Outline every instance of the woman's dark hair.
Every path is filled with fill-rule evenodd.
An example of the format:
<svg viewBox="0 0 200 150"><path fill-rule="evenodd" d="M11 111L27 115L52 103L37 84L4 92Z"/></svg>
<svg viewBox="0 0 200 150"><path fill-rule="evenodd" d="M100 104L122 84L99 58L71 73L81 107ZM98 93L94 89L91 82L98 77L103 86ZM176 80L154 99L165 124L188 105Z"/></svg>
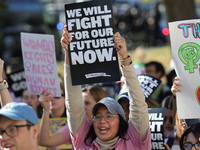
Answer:
<svg viewBox="0 0 200 150"><path fill-rule="evenodd" d="M145 68L147 68L147 67L152 65L155 66L156 72L162 71L160 72L162 73L160 77L160 78L164 76L162 75L165 75L165 70L163 66L160 62L154 61L152 61L150 62L146 64L145 63Z"/></svg>
<svg viewBox="0 0 200 150"><path fill-rule="evenodd" d="M168 96L166 96L163 100L161 104L161 107L164 108L170 109L173 110L172 106L173 107L172 103L173 105L173 100L171 95Z"/></svg>
<svg viewBox="0 0 200 150"><path fill-rule="evenodd" d="M180 145L181 150L184 150L183 145L189 133L192 133L197 140L199 141L200 135L200 123L195 123L197 124L192 125L185 131L181 137L179 145Z"/></svg>
<svg viewBox="0 0 200 150"><path fill-rule="evenodd" d="M120 120L119 126L119 130L117 135L115 135L120 137L118 138L121 138L125 140L128 140L129 138L130 137L126 137L126 135L128 128L128 124L123 118L120 114L118 114L119 116L119 122ZM96 138L97 137L94 130L93 124L92 124L86 137L84 140L84 143L88 146L90 146L92 143Z"/></svg>

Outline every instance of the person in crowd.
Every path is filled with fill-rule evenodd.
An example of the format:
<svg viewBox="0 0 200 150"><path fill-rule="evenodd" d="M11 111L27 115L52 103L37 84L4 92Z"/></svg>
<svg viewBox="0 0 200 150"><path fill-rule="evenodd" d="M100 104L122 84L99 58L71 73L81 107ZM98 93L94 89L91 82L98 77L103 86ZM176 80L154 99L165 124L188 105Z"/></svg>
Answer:
<svg viewBox="0 0 200 150"><path fill-rule="evenodd" d="M175 122L176 128L176 136L172 146L171 150L179 150L180 149L179 145L182 134L184 133L187 128L186 124L184 120L185 119L179 119L176 111L176 124Z"/></svg>
<svg viewBox="0 0 200 150"><path fill-rule="evenodd" d="M46 117L44 116L42 121L41 124L40 136L39 141L39 145L47 147L54 147L58 146L62 144L69 143L71 142L71 139L68 125L67 125L62 128L57 132L50 135L48 125L49 127L49 119L47 114ZM82 95L84 102L85 105L84 106L86 115L88 120L92 123L92 113L91 115L93 105L103 98L107 96L106 95L104 91L101 87L97 86L93 86L92 85L82 88ZM48 96L43 96L46 94L41 93L40 95L40 99L43 107L45 111L50 109L50 105L48 101Z"/></svg>
<svg viewBox="0 0 200 150"><path fill-rule="evenodd" d="M21 98L21 102L26 103L34 109L38 116L38 118L41 118L42 116L42 108L40 103L38 99L38 96L34 94L29 93L27 89L23 91L22 94Z"/></svg>
<svg viewBox="0 0 200 150"><path fill-rule="evenodd" d="M160 79L165 76L165 70L162 64L158 62L154 61L152 61L146 64L145 65L145 70L147 74L157 78ZM152 97L155 101L161 105L162 101L166 96L171 95L172 95L171 90L170 92L170 87L169 87L165 84L160 84L158 88L156 90L152 95Z"/></svg>
<svg viewBox="0 0 200 150"><path fill-rule="evenodd" d="M161 108L162 106L162 108L166 108L165 116L164 121L164 134L165 138L172 137L170 138L174 138L175 136L174 120L173 109L173 101L172 96L168 95L170 96L165 97L163 101L162 102Z"/></svg>
<svg viewBox="0 0 200 150"><path fill-rule="evenodd" d="M55 149L59 149L55 147L58 146L62 144L65 144L65 140L62 135L57 132L51 135L53 135L52 137L49 133L49 118L53 118L68 117L66 116L65 99L65 95L64 84L60 82L61 97L52 97L51 94L44 90L40 93L39 100L43 108L42 120L41 121L40 128L41 126L40 130L39 145L47 147L54 147Z"/></svg>
<svg viewBox="0 0 200 150"><path fill-rule="evenodd" d="M121 36L118 32L114 34L113 38L115 47L119 55L121 62L122 74L124 75L130 99L130 108L129 123L127 123L123 109L119 103L113 99L108 97L102 99L93 106L92 110L93 120L92 125L88 120L85 113L84 109L84 105L82 99L81 90L81 86L72 86L71 76L70 72L68 52L68 45L71 41L71 37L67 30L67 26L65 25L61 41L61 45L65 50L65 59L64 70L66 98L66 103L68 119L68 123L70 132L72 139L73 144L76 149L131 149L140 149L151 150L151 137L149 125L148 112L147 105L135 72L130 56L127 55L127 49L125 40Z"/></svg>
<svg viewBox="0 0 200 150"><path fill-rule="evenodd" d="M106 93L100 86L96 86L90 85L89 86L82 88L82 96L84 103L84 107L86 114L88 120L92 123L92 108L94 105L95 104L103 98L106 97Z"/></svg>
<svg viewBox="0 0 200 150"><path fill-rule="evenodd" d="M118 102L122 107L123 108L126 119L126 122L130 121L129 120L129 112L130 114L129 105L129 99L128 92L124 92L120 93L117 102L118 100Z"/></svg>
<svg viewBox="0 0 200 150"><path fill-rule="evenodd" d="M183 150L200 150L200 123L195 123L185 130L185 131L182 135L180 139L179 147L181 147L178 149ZM168 145L165 144L165 145L167 148L167 150L171 150Z"/></svg>
<svg viewBox="0 0 200 150"><path fill-rule="evenodd" d="M200 123L196 123L196 124L190 126L182 135L180 141L180 146L181 150L194 150L192 149L200 150Z"/></svg>
<svg viewBox="0 0 200 150"><path fill-rule="evenodd" d="M39 123L37 115L35 111L31 107L24 103L13 102L13 101L8 89L8 85L6 81L4 81L2 76L3 70L4 61L0 58L0 87L1 101L1 105L3 106L0 110L0 141L1 149L6 149L27 150L37 150L38 148L37 141L39 130Z"/></svg>
<svg viewBox="0 0 200 150"><path fill-rule="evenodd" d="M140 68L143 75L145 72L145 63L146 55L145 51L143 47L137 47L134 52L135 56L134 67L136 68Z"/></svg>
<svg viewBox="0 0 200 150"><path fill-rule="evenodd" d="M175 118L176 131L175 134L176 132L175 137L172 141L172 138L167 138L165 141L167 144L164 145L169 149L171 148L171 150L180 150L180 146L179 145L181 137L187 128L186 124L184 120L185 119L179 119L177 113L176 111ZM175 96L177 92L181 92L180 85L181 87L181 82L180 84L179 79L180 78L176 77L174 82L173 83L173 87L172 85L171 90L174 96ZM165 113L169 113L171 112L167 112ZM176 89L178 90L175 90Z"/></svg>

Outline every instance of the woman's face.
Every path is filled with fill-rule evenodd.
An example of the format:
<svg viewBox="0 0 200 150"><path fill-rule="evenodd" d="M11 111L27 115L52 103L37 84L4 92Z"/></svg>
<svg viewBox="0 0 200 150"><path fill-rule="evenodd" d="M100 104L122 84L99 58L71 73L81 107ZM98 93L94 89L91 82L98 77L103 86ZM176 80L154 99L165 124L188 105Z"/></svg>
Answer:
<svg viewBox="0 0 200 150"><path fill-rule="evenodd" d="M173 119L173 110L169 109L166 109L165 117L164 128L169 131L170 131L174 130Z"/></svg>
<svg viewBox="0 0 200 150"><path fill-rule="evenodd" d="M101 120L99 120L101 121L97 123L93 122L93 125L95 133L99 139L103 141L107 141L111 140L116 137L117 134L119 129L119 118L118 114L115 114L114 118L111 122L107 122L103 116ZM101 106L97 111L95 115L101 115L105 116L104 115L110 112L108 110L105 106Z"/></svg>
<svg viewBox="0 0 200 150"><path fill-rule="evenodd" d="M51 103L51 109L52 111L59 110L65 107L65 97L63 96L60 97L52 98ZM62 96L64 92L61 90L61 94Z"/></svg>
<svg viewBox="0 0 200 150"><path fill-rule="evenodd" d="M24 103L26 103L30 106L37 112L37 108L39 104L39 103L37 95L32 94L27 91L29 90L25 90L22 95L22 97L21 101Z"/></svg>
<svg viewBox="0 0 200 150"><path fill-rule="evenodd" d="M87 118L91 123L92 121L91 116L92 118L92 114L91 111L92 113L92 108L94 105L95 103L96 105L96 102L93 96L88 92L82 92L82 96L84 101L84 106Z"/></svg>
<svg viewBox="0 0 200 150"><path fill-rule="evenodd" d="M129 105L125 100L121 99L118 101L119 103L122 107L124 111L126 119L126 122L130 121L129 120Z"/></svg>
<svg viewBox="0 0 200 150"><path fill-rule="evenodd" d="M197 139L196 139L192 132L188 134L185 140L185 143L190 143L195 144L200 142L200 136L198 141ZM194 146L193 145L192 149L189 150L196 150Z"/></svg>

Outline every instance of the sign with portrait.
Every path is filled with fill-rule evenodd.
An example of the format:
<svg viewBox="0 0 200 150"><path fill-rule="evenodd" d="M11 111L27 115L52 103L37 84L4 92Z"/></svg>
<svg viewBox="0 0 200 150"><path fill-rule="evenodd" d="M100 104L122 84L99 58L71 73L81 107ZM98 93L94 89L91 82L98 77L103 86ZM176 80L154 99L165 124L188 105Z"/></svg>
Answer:
<svg viewBox="0 0 200 150"><path fill-rule="evenodd" d="M110 0L101 0L99 1L91 1L78 3L68 4L65 5L66 23L72 40L69 45L69 55L70 65L72 80L72 85L78 85L103 82L118 81L120 80L120 76L117 53L114 47L113 35L114 33L113 29L114 25L113 13L112 8L112 4Z"/></svg>
<svg viewBox="0 0 200 150"><path fill-rule="evenodd" d="M180 81L182 85L181 88L181 92L177 92L177 98L176 96L177 102L178 119L200 118L200 63L200 46L199 42L200 34L200 22L199 18L194 20L187 20L172 22L169 23L170 35L172 54L173 59L176 73L180 77Z"/></svg>
<svg viewBox="0 0 200 150"><path fill-rule="evenodd" d="M59 83L58 79L57 64L55 53L54 36L52 35L37 34L25 33L21 33L21 43L23 58L24 67L26 78L27 87L29 92L33 94L39 95L42 90L45 90L53 96L56 97L60 97L61 95Z"/></svg>

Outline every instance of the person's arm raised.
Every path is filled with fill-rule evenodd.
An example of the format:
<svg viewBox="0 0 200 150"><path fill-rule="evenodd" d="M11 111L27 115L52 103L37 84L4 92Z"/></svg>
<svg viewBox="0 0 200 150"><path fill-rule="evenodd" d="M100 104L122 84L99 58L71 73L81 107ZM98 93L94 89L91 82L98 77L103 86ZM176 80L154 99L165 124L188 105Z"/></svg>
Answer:
<svg viewBox="0 0 200 150"><path fill-rule="evenodd" d="M1 102L1 106L3 106L8 103L11 102L13 102L13 100L7 88L8 88L8 86L6 82L4 82L3 78L3 74L4 62L1 58L0 60L0 90Z"/></svg>
<svg viewBox="0 0 200 150"><path fill-rule="evenodd" d="M68 125L71 133L72 133L75 137L78 132L84 120L86 115L84 109L84 104L82 98L82 94L81 87L80 85L76 86L72 86L71 75L69 64L68 47L68 45L71 41L71 37L67 30L67 26L65 25L62 36L61 40L61 44L65 51L65 55L64 74L65 92L65 97L66 103L65 101L67 111L67 115Z"/></svg>
<svg viewBox="0 0 200 150"><path fill-rule="evenodd" d="M49 100L53 97L50 97L50 93L45 93L47 92L43 91L40 93L39 100L43 108L43 112L41 122L40 124L39 145L47 147L54 147L58 146L62 144L65 144L65 140L61 133L57 132L53 134L50 135L49 130L49 116L50 108L50 104Z"/></svg>
<svg viewBox="0 0 200 150"><path fill-rule="evenodd" d="M122 73L124 77L125 81L126 87L128 91L129 96L130 104L129 108L130 110L129 118L132 124L139 134L142 142L143 141L146 139L147 132L149 127L148 108L139 82L133 65L130 56L128 56L127 51L126 43L124 39L124 38L121 37L119 33L116 33L114 36L115 43L115 47L119 55L121 64Z"/></svg>

